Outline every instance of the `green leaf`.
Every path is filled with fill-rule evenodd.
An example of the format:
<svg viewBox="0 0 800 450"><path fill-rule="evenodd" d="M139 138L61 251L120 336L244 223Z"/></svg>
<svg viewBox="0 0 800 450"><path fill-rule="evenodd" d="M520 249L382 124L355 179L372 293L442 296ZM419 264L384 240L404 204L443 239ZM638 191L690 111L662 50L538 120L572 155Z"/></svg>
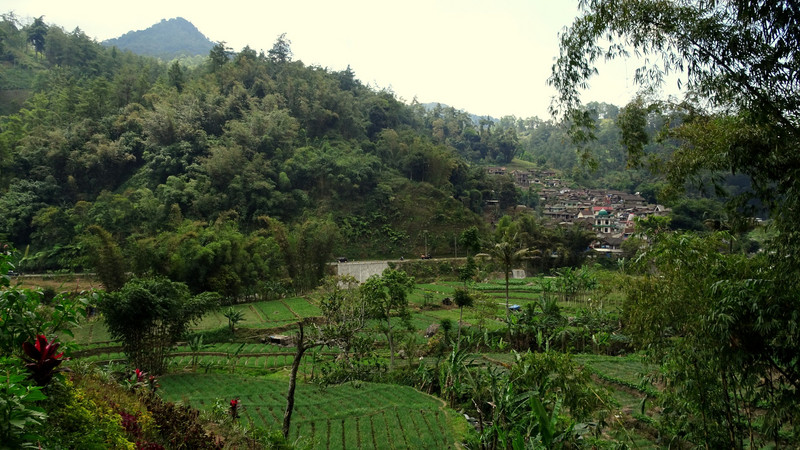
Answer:
<svg viewBox="0 0 800 450"><path fill-rule="evenodd" d="M33 401L39 401L44 400L48 397L38 389L31 389L25 397L26 400Z"/></svg>

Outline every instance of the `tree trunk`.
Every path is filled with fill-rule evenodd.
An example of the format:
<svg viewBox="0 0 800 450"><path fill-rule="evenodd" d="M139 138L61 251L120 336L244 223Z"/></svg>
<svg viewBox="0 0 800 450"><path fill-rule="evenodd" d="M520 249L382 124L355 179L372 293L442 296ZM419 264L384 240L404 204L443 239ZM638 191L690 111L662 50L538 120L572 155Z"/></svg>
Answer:
<svg viewBox="0 0 800 450"><path fill-rule="evenodd" d="M510 265L506 265L505 270L505 289L506 311L506 317L508 333L508 337L510 340L511 330L510 316L509 305L509 275Z"/></svg>
<svg viewBox="0 0 800 450"><path fill-rule="evenodd" d="M394 369L395 363L395 353L393 337L390 315L391 311L389 309L386 313L387 328L386 333L387 338L390 350L390 369Z"/></svg>
<svg viewBox="0 0 800 450"><path fill-rule="evenodd" d="M292 415L294 406L294 399L296 386L297 374L302 357L306 350L304 339L304 334L303 321L298 322L299 328L299 332L295 357L293 361L290 374L289 387L287 395L287 403L283 421L283 426L282 430L284 438L288 440Z"/></svg>
<svg viewBox="0 0 800 450"><path fill-rule="evenodd" d="M463 318L463 305L460 309L460 312L458 332L457 338L456 349L460 349L460 342L461 330Z"/></svg>

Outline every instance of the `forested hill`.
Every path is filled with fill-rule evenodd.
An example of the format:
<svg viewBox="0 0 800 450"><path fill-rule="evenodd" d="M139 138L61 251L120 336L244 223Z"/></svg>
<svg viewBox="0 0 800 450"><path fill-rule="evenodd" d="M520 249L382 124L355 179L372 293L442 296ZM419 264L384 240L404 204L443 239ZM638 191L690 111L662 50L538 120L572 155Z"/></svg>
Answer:
<svg viewBox="0 0 800 450"><path fill-rule="evenodd" d="M233 287L259 278L276 286L313 284L326 263L339 253L353 258L409 256L423 251L425 243L435 252L449 253L455 236L472 226L483 227L480 215L486 199L500 199L502 207L515 205L517 193L509 178L489 178L474 161L504 162L517 150L509 134L473 124L467 116L450 111L446 130L439 127L441 111L428 112L419 104L406 105L390 91L371 88L358 81L354 70L332 71L293 60L287 40L280 38L266 54L246 48L235 54L221 45L214 46L204 66L193 69L98 45L79 30L72 32L39 21L22 26L6 16L0 27L6 35L2 48L3 73L21 81L24 106L0 118L0 238L25 253L25 270L82 269L98 264L98 244L122 261L127 271L161 273L180 280L191 278L197 289Z"/></svg>
<svg viewBox="0 0 800 450"><path fill-rule="evenodd" d="M158 57L166 61L185 56L207 55L215 43L200 32L192 23L181 17L177 17L168 20L164 19L160 22L144 30L131 31L117 38L106 40L101 43L109 47L115 46L122 50L129 50L135 54Z"/></svg>

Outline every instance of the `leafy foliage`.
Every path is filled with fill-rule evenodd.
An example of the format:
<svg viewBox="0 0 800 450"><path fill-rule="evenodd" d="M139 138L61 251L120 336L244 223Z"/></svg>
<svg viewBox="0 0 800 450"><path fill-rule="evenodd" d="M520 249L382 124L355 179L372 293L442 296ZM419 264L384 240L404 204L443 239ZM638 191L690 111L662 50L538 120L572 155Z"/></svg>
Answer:
<svg viewBox="0 0 800 450"><path fill-rule="evenodd" d="M215 439L215 435L206 431L199 419L199 411L187 405L181 405L171 402L166 402L154 394L146 394L143 398L155 422L159 424L159 433L170 448L183 449L214 449L221 448L220 443Z"/></svg>
<svg viewBox="0 0 800 450"><path fill-rule="evenodd" d="M235 328L238 323L245 320L243 312L230 307L224 313L223 311L223 315L228 321L228 325L232 335L235 333Z"/></svg>
<svg viewBox="0 0 800 450"><path fill-rule="evenodd" d="M124 259L120 250L110 234L100 226L95 225L88 227L88 231L92 233L97 239L98 243L95 247L92 258L97 272L107 291L115 291L121 288L125 283L126 279L126 275Z"/></svg>
<svg viewBox="0 0 800 450"><path fill-rule="evenodd" d="M593 392L587 382L588 374L577 369L568 355L549 352L517 354L510 371L504 373L495 369L474 373L472 399L482 431L479 442L486 448L523 448L540 446L548 448L557 444L566 445L576 440L581 434L576 422L571 421L563 415L563 408L568 408L573 419L586 420L596 411L602 412L605 400L603 392Z"/></svg>
<svg viewBox="0 0 800 450"><path fill-rule="evenodd" d="M630 279L624 312L629 329L638 347L649 348L651 359L662 366L661 376L671 381L664 397L666 423L676 432L687 433L690 439L722 445L742 445L744 439L754 439L755 425L752 410L757 404L764 408L765 437L781 443L780 429L797 432L796 410L786 402L798 386L797 358L788 355L798 339L794 299L797 286L777 279L765 256L748 257L720 252L729 236L723 233L707 237L684 234L665 236L641 257L641 263L657 269L656 273Z"/></svg>
<svg viewBox="0 0 800 450"><path fill-rule="evenodd" d="M370 353L369 344L359 333L366 327L368 306L365 298L359 290L357 281L351 277L327 277L317 292L319 308L324 321L318 328L319 336L330 347L336 347L342 352L344 364L352 366L354 356L357 358L365 354Z"/></svg>
<svg viewBox="0 0 800 450"><path fill-rule="evenodd" d="M680 104L632 103L623 131L629 154L638 159L645 142L642 116L658 110L670 117L663 137L674 140L679 148L665 164L670 190L681 193L688 181L695 185L710 184L719 192L721 175L742 173L750 182L749 190L731 197L727 207L729 230L738 234L753 208L752 198L759 201L770 212L777 238L769 243L765 253L749 258L732 253L734 234L716 233L707 237L685 234L650 233L652 247L641 256L643 275L629 284L626 313L635 342L650 349L669 383L669 395L665 396L665 422L673 431L713 446L736 447L760 445L767 440L781 446L781 430L797 434L797 425L785 400L798 388L797 359L786 355L797 342L797 263L798 197L796 193L800 131L798 124L797 66L798 17L792 2L641 1L637 2L583 1L584 14L562 35L561 54L550 82L560 91L554 110L581 121L578 89L593 73L597 58L624 56L629 50L657 56L657 64L637 70L637 81L656 86L667 71L683 69L690 95ZM757 435L753 407L766 403L762 439ZM722 221L711 220L702 225L720 230ZM599 45L606 36L611 40L605 49ZM685 221L689 213L675 218Z"/></svg>
<svg viewBox="0 0 800 450"><path fill-rule="evenodd" d="M76 387L73 382L68 380L63 384L53 384L54 388L48 391L47 408L49 412L47 426L42 431L45 441L55 446L61 446L69 448L91 446L111 448L124 448L131 445L120 422L120 415L114 411L107 403L95 401L92 396L82 389Z"/></svg>
<svg viewBox="0 0 800 450"><path fill-rule="evenodd" d="M7 250L0 254L0 354L7 356L18 354L25 342L37 340L39 335L46 335L71 334L70 329L77 324L78 320L86 315L86 306L94 293L85 296L79 295L59 294L52 299L50 307L42 307L43 300L41 293L28 289L20 289L10 286L10 279L7 274L13 267L11 263L11 251Z"/></svg>
<svg viewBox="0 0 800 450"><path fill-rule="evenodd" d="M47 397L41 392L42 386L32 386L27 381L28 377L15 362L3 356L0 360L0 418L0 440L6 446L23 446L39 439L40 435L36 434L35 427L41 425L47 417L46 411L38 404Z"/></svg>
<svg viewBox="0 0 800 450"><path fill-rule="evenodd" d="M197 296L191 296L185 284L170 281L163 278L147 278L128 281L119 291L105 295L99 304L99 308L113 337L120 341L131 365L155 374L159 374L165 372L168 353L175 343L184 336L190 324L200 319L216 302L217 296L213 294L201 294Z"/></svg>
<svg viewBox="0 0 800 450"><path fill-rule="evenodd" d="M408 327L409 313L407 296L414 287L414 278L408 276L405 272L393 269L386 269L381 276L372 276L361 286L361 290L372 316L380 321L381 331L386 335L390 349L390 365L394 368L395 352L395 339L397 323L392 321L394 315L399 316L399 320Z"/></svg>
<svg viewBox="0 0 800 450"><path fill-rule="evenodd" d="M29 371L33 380L40 386L46 386L58 371L57 367L64 361L63 357L64 353L56 353L60 344L54 341L48 342L47 338L43 335L38 335L35 344L26 341L22 345L23 350L28 361L26 367Z"/></svg>

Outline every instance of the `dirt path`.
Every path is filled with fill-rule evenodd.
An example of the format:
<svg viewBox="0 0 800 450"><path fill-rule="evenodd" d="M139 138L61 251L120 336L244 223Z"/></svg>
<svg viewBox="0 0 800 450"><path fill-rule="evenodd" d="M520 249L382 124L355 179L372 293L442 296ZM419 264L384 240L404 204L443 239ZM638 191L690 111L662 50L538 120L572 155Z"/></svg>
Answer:
<svg viewBox="0 0 800 450"><path fill-rule="evenodd" d="M249 307L249 308L258 318L260 323L266 323L265 319L263 317L260 313L253 305L254 304L250 304Z"/></svg>

